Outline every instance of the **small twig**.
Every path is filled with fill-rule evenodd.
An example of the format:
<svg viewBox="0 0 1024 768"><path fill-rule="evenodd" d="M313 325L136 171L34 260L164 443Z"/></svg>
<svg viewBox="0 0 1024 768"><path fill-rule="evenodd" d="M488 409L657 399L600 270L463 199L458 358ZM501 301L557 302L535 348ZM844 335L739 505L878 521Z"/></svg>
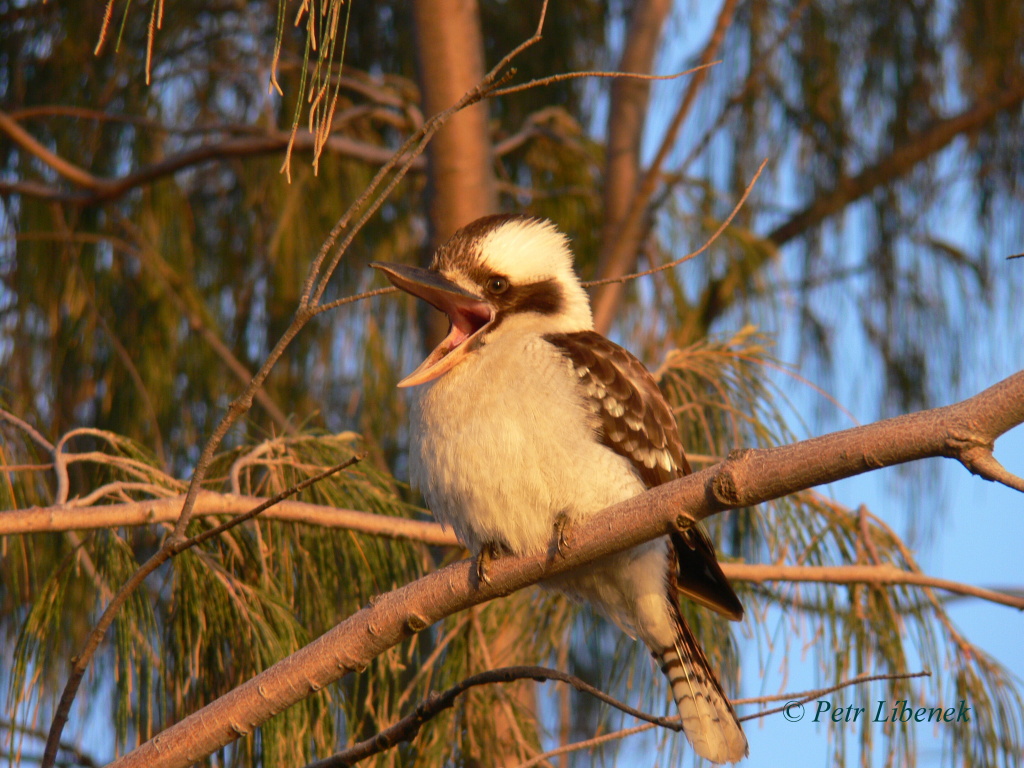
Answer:
<svg viewBox="0 0 1024 768"><path fill-rule="evenodd" d="M646 276L675 267L699 255L709 248L727 228L743 206L752 191L754 186L767 164L768 160L766 157L762 162L758 169L748 184L741 197L725 220L700 248L676 260L641 272L610 278L585 282L581 284L588 288L614 283L620 283Z"/></svg>
<svg viewBox="0 0 1024 768"><path fill-rule="evenodd" d="M498 89L489 94L493 97L504 96L532 88L540 87L567 80L587 77L606 78L616 78L642 80L674 80L697 72L721 63L721 61L713 61L682 72L666 75L655 75L639 73L608 71L593 71L564 73L537 79L519 85Z"/></svg>
<svg viewBox="0 0 1024 768"><path fill-rule="evenodd" d="M791 707L804 704L844 688L863 683L886 680L905 680L931 676L930 671L924 670L919 672L909 673L895 673L872 675L862 675L825 688L794 694L785 694L754 698L733 700L733 705L740 705L754 703L766 703L785 700L786 704L781 707L761 711L738 718L742 722L761 718L784 711Z"/></svg>
<svg viewBox="0 0 1024 768"><path fill-rule="evenodd" d="M554 669L536 666L514 666L496 669L470 676L442 693L431 694L418 705L414 712L377 734L327 758L309 764L306 768L338 768L351 765L370 756L384 751L399 743L410 741L416 737L422 725L453 705L457 697L473 687L498 683L508 683L524 679L532 679L538 682L555 681L567 683L582 692L590 695L632 716L650 723L677 731L682 729L678 718L654 716L632 707L612 697L577 677ZM537 756L523 765L534 765L546 756Z"/></svg>
<svg viewBox="0 0 1024 768"><path fill-rule="evenodd" d="M48 471L53 469L54 465L53 463L48 463L44 464L24 464L0 465L0 471L5 472L36 471Z"/></svg>
<svg viewBox="0 0 1024 768"><path fill-rule="evenodd" d="M879 680L894 680L930 676L930 672L924 672L868 676L857 677L834 686L800 694L786 694L775 696L732 700L733 705L788 700L784 707L764 711L742 717L741 721L759 719L784 710L788 707L814 700L818 697L852 685ZM594 747L610 741L621 739L625 737L650 730L656 726L650 723L617 731L572 744L549 751L515 767L516 768L529 768L544 760L564 754ZM793 701L792 696L804 697Z"/></svg>
<svg viewBox="0 0 1024 768"><path fill-rule="evenodd" d="M994 457L991 447L987 446L974 445L957 453L956 457L972 473L992 482L997 482L1024 493L1024 480L1005 469L999 461Z"/></svg>
<svg viewBox="0 0 1024 768"><path fill-rule="evenodd" d="M393 287L382 288L371 290L316 306L315 314L319 315L324 312L352 303L377 296L392 293L398 293L399 289Z"/></svg>
<svg viewBox="0 0 1024 768"><path fill-rule="evenodd" d="M54 445L39 433L36 429L26 422L13 414L0 407L0 418L16 426L23 431L35 442L49 453L54 452Z"/></svg>
<svg viewBox="0 0 1024 768"><path fill-rule="evenodd" d="M81 765L85 768L98 768L99 764L95 759L80 750L73 743L61 741L60 749L68 754L72 760L71 764ZM40 740L45 739L47 735L46 731L39 729L0 719L0 729L5 729L13 733L21 733Z"/></svg>
<svg viewBox="0 0 1024 768"><path fill-rule="evenodd" d="M172 556L191 548L232 528L255 517L269 508L318 482L363 460L367 454L363 453L352 457L279 493L252 509L198 535L176 542L171 546Z"/></svg>

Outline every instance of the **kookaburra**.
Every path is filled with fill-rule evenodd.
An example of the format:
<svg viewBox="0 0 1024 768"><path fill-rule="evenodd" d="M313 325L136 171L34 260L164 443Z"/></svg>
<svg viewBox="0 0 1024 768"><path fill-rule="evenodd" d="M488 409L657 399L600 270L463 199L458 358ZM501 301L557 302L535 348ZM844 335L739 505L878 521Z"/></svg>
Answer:
<svg viewBox="0 0 1024 768"><path fill-rule="evenodd" d="M672 413L652 376L633 355L594 331L589 300L575 273L567 239L551 222L513 215L483 217L463 228L438 250L429 269L393 264L375 264L394 284L448 314L451 332L399 386L418 386L412 410L410 473L437 519L451 528L482 564L487 553L535 554L548 551L561 526L585 525L591 514L690 472ZM677 592L738 621L743 609L721 570L707 534L699 526L595 562L547 584L591 604L632 637L643 639L669 680L686 735L698 755L718 763L735 762L747 755L747 742L733 710L677 605Z"/></svg>

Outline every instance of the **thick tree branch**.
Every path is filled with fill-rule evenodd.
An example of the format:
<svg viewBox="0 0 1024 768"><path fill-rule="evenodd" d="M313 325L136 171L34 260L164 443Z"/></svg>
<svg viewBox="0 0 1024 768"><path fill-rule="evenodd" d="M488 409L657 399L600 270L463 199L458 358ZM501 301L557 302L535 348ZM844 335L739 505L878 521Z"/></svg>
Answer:
<svg viewBox="0 0 1024 768"><path fill-rule="evenodd" d="M979 598L1018 609L1024 611L1024 596L1007 592L991 590L899 568L892 564L829 566L814 566L774 564L723 563L723 571L730 580L760 583L771 581L890 585L901 584L941 589L952 593Z"/></svg>
<svg viewBox="0 0 1024 768"><path fill-rule="evenodd" d="M570 529L561 550L527 557L494 559L489 569L490 583L477 583L474 560L464 560L383 595L305 647L170 728L114 763L118 768L187 766L251 731L277 713L350 672L364 668L376 656L445 617L571 569L602 556L621 551L723 511L754 505L811 487L880 468L931 457L959 457L968 447L991 446L999 435L1024 421L1024 372L1019 372L972 398L958 404L907 415L778 448L734 451L724 462L662 486L596 514L586 525Z"/></svg>
<svg viewBox="0 0 1024 768"><path fill-rule="evenodd" d="M899 568L890 564L837 566L816 566L722 562L722 569L730 580L760 583L771 581L836 583L903 584L936 588L955 594L978 598L1024 610L1024 596L1010 591L988 589ZM179 516L184 495L167 498L94 506L68 504L0 512L0 536L137 526L174 522ZM453 532L436 523L295 501L285 500L260 514L262 518L329 528L338 528L371 535L415 541L434 546L461 546ZM203 491L196 499L194 517L241 514L266 502L266 498ZM0 472L15 469L0 466Z"/></svg>
<svg viewBox="0 0 1024 768"><path fill-rule="evenodd" d="M95 529L170 523L178 520L184 500L183 496L87 507L68 505L0 511L0 536L31 533ZM439 546L457 546L458 542L453 533L434 523L295 501L283 501L263 514L264 518L319 526L327 528L339 528L386 537L408 539ZM199 517L240 514L265 502L265 498L203 491L196 498L193 515ZM8 469L0 465L0 473Z"/></svg>

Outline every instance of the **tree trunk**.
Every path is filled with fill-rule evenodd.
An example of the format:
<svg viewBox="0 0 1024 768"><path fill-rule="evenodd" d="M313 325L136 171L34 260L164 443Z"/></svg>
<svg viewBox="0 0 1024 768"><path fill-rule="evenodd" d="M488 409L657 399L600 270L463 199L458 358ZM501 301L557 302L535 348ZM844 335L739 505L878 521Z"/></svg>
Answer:
<svg viewBox="0 0 1024 768"><path fill-rule="evenodd" d="M434 247L440 245L459 227L481 216L497 212L497 199L493 168L493 155L488 124L487 101L482 101L455 115L439 132L428 149L431 241ZM476 0L417 0L414 7L424 113L429 115L448 108L480 81L484 73L483 48L478 9Z"/></svg>
<svg viewBox="0 0 1024 768"><path fill-rule="evenodd" d="M460 227L482 216L497 212L497 198L493 167L493 152L489 133L487 101L482 101L453 116L434 138L428 148L428 178L430 250L425 259ZM485 73L482 36L477 0L417 0L413 5L423 109L428 116L448 108L479 82ZM432 348L446 335L447 323L440 313L430 312L424 316L423 329L427 347Z"/></svg>

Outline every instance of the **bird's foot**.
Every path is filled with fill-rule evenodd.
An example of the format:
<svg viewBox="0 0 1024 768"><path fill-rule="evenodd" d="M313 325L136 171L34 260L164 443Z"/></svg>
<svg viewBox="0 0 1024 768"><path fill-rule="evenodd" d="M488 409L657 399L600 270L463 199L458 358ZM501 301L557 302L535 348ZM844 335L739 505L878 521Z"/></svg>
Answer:
<svg viewBox="0 0 1024 768"><path fill-rule="evenodd" d="M568 531L571 526L571 522L566 512L560 512L556 517L554 523L554 528L556 535L556 551L559 556L565 557L568 549L569 541Z"/></svg>
<svg viewBox="0 0 1024 768"><path fill-rule="evenodd" d="M476 572L478 583L490 585L492 582L487 574L487 570L490 563L498 558L504 548L497 542L492 541L484 543L476 558Z"/></svg>

